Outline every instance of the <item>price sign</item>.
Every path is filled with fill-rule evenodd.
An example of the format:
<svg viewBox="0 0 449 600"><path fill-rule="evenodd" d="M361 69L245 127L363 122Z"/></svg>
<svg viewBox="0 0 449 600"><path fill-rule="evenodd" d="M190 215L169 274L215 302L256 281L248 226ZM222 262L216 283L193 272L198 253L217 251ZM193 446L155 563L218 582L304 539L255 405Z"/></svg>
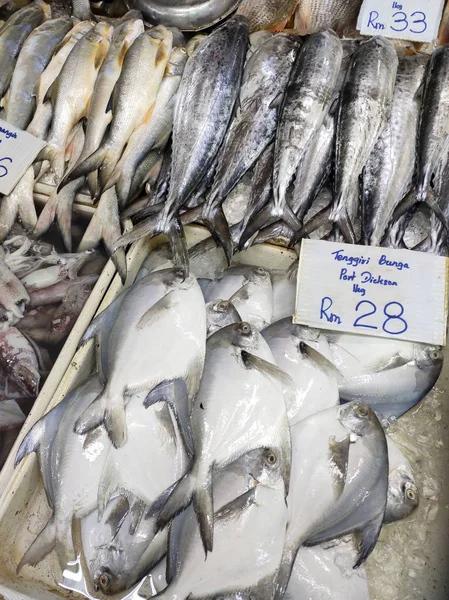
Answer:
<svg viewBox="0 0 449 600"><path fill-rule="evenodd" d="M382 337L392 337L438 345L445 345L448 310L449 258L413 251L361 246L314 240L303 240L298 271L296 306L293 322L319 328Z"/></svg>
<svg viewBox="0 0 449 600"><path fill-rule="evenodd" d="M420 42L431 42L437 38L438 30L442 15L444 0L364 0L359 16L357 27L363 35L381 35L388 37Z"/></svg>
<svg viewBox="0 0 449 600"><path fill-rule="evenodd" d="M0 193L7 195L12 191L27 169L32 163L40 151L45 145L44 141L35 137L28 133L15 127L0 119Z"/></svg>

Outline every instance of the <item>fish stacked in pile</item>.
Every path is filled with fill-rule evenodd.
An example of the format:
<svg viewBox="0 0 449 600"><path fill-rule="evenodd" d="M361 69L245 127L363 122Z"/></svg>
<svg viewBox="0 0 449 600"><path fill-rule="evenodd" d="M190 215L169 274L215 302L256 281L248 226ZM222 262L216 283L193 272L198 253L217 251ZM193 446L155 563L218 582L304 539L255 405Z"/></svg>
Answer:
<svg viewBox="0 0 449 600"><path fill-rule="evenodd" d="M439 349L396 340L383 340L314 330L292 324L293 271L273 272L244 264L223 268L223 254L199 247L190 250L191 274L174 266L168 246L149 254L133 284L96 317L83 337L83 343L96 338L96 370L32 428L18 450L16 465L28 454L36 452L52 517L21 559L18 569L33 567L55 548L67 588L76 580L92 598L99 592L111 594L127 591L126 598L231 598L318 598L316 590L329 589L331 598L369 598L363 567L348 579L343 573L362 564L374 548L382 525L409 515L417 505L419 494L407 461L382 428L418 402L436 382L443 364ZM72 519L81 520L82 549L72 532ZM314 567L317 560L330 566L328 571ZM83 569L73 578L73 568ZM340 538L329 546L319 545Z"/></svg>

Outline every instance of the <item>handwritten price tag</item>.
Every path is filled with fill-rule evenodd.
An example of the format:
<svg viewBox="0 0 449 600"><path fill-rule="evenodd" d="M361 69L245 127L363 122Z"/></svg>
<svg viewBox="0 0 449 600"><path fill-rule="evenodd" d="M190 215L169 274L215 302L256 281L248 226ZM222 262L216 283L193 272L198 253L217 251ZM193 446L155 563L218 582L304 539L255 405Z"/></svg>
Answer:
<svg viewBox="0 0 449 600"><path fill-rule="evenodd" d="M437 38L438 30L442 15L444 0L364 0L359 16L357 27L363 35L382 35L386 37L403 39L420 42L431 42Z"/></svg>
<svg viewBox="0 0 449 600"><path fill-rule="evenodd" d="M0 119L0 193L7 195L12 191L26 170L32 163L40 151L45 145L44 141L35 137L28 133L15 127Z"/></svg>
<svg viewBox="0 0 449 600"><path fill-rule="evenodd" d="M303 240L298 271L297 295L294 322L314 327L382 337L394 337L406 340L441 345L445 345L448 308L449 259L429 254L406 250L392 250L385 248L361 246L314 240Z"/></svg>

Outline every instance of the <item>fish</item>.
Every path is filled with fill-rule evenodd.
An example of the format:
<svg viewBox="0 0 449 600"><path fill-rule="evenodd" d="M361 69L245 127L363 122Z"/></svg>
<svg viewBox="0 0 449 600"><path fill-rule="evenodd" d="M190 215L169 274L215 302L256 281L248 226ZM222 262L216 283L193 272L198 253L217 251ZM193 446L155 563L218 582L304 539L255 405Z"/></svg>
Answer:
<svg viewBox="0 0 449 600"><path fill-rule="evenodd" d="M72 14L74 18L81 20L85 20L92 19L93 17L90 7L90 3L89 0L72 0Z"/></svg>
<svg viewBox="0 0 449 600"><path fill-rule="evenodd" d="M331 220L336 223L347 241L353 243L357 241L355 225L359 209L359 178L378 139L386 125L390 113L398 62L397 54L391 42L385 38L374 37L359 46L352 56L351 61L341 93L337 122L334 180L334 206L330 216Z"/></svg>
<svg viewBox="0 0 449 600"><path fill-rule="evenodd" d="M272 273L271 277L273 289L273 308L272 323L288 317L292 317L295 311L296 295L296 285L298 264L295 260L288 269L279 273Z"/></svg>
<svg viewBox="0 0 449 600"><path fill-rule="evenodd" d="M16 13L13 18L8 20L0 32L0 61L2 65L2 71L0 75L0 98L3 98L10 84L13 74L19 53L25 41L34 29L44 21L45 17L43 9L37 3L24 8Z"/></svg>
<svg viewBox="0 0 449 600"><path fill-rule="evenodd" d="M104 373L105 383L104 389L77 422L76 429L79 433L86 433L103 423L115 448L125 445L127 437L125 409L128 396L134 392L146 390L149 396L154 391L153 397L146 400L147 405L159 400L157 385L171 382L173 394L178 403L175 408L184 433L188 436L189 423L186 417L189 405L198 391L204 361L206 330L206 314L204 301L199 286L193 277L185 278L183 272L178 269L169 269L154 272L137 282L94 319L82 338L83 345L94 336L100 344L100 369ZM149 340L159 339L158 345L149 344ZM178 359L173 361L175 347ZM151 371L146 367L151 361ZM168 390L164 392L169 401ZM151 346L155 350L152 358Z"/></svg>
<svg viewBox="0 0 449 600"><path fill-rule="evenodd" d="M276 598L282 598L287 586L298 550L304 544L315 545L342 535L357 531L359 535L359 549L355 567L360 566L374 549L381 528L386 506L388 483L388 455L385 434L375 414L368 406L358 403L352 403L345 406L338 406L324 410L301 421L291 428L292 442L292 464L290 492L288 497L289 517L284 546L284 552L279 574Z"/></svg>
<svg viewBox="0 0 449 600"><path fill-rule="evenodd" d="M187 42L185 46L185 49L189 58L192 55L200 44L207 36L206 34L197 34L191 38Z"/></svg>
<svg viewBox="0 0 449 600"><path fill-rule="evenodd" d="M212 492L212 475L214 470L226 465L251 450L262 448L270 449L274 461L278 461L287 494L290 477L290 436L283 394L282 381L286 386L289 379L275 364L268 346L255 328L243 321L218 330L207 340L205 366L199 389L192 408L191 419L194 444L194 455L192 467L183 478L179 480L158 514L156 527L161 528L172 518L193 502L206 555L214 549L214 513Z"/></svg>
<svg viewBox="0 0 449 600"><path fill-rule="evenodd" d="M51 86L61 71L62 67L76 43L88 32L94 27L93 21L81 21L73 26L63 39L47 66L41 75L37 84L35 101L36 105L35 112L31 122L28 126L27 130L34 135L41 127L41 120L45 118L46 112L51 102L45 100L48 91Z"/></svg>
<svg viewBox="0 0 449 600"><path fill-rule="evenodd" d="M248 20L251 33L261 30L268 29L273 31L277 31L283 29L293 13L300 0L242 0L239 6L237 13L245 16Z"/></svg>
<svg viewBox="0 0 449 600"><path fill-rule="evenodd" d="M36 397L38 392L40 380L39 366L35 352L30 343L22 333L16 327L11 327L5 331L0 331L0 365L5 368L9 378L23 393L26 396Z"/></svg>
<svg viewBox="0 0 449 600"><path fill-rule="evenodd" d="M252 228L252 232L282 219L295 231L301 225L287 202L287 192L312 140L322 124L331 107L334 97L337 80L340 69L343 53L341 41L333 32L327 31L311 35L302 45L293 68L282 106L280 121L276 136L273 181L273 202L268 204L256 215Z"/></svg>
<svg viewBox="0 0 449 600"><path fill-rule="evenodd" d="M416 180L416 201L425 201L433 207L433 199L431 187L432 181L437 165L449 136L449 96L447 83L449 79L449 46L440 46L433 53L428 63L423 87L417 151Z"/></svg>
<svg viewBox="0 0 449 600"><path fill-rule="evenodd" d="M34 172L32 166L30 166L16 185L9 195L3 197L0 208L0 242L4 242L16 220L17 216L19 216L23 226L29 231L33 230L37 222L37 216L35 207L33 194L34 184Z"/></svg>
<svg viewBox="0 0 449 600"><path fill-rule="evenodd" d="M301 0L295 13L295 17L294 26L298 31L300 35L307 35L315 33L322 30L331 29L340 34L354 27L362 4L362 0L328 0L324 2L320 2L320 0Z"/></svg>
<svg viewBox="0 0 449 600"><path fill-rule="evenodd" d="M112 27L101 21L75 44L56 79L47 94L51 94L51 98L53 109L53 118L47 141L47 145L39 154L38 159L50 161L56 184L60 183L64 174L65 150L70 133L77 123L87 115L88 108L98 73L106 55L109 45L112 31Z"/></svg>
<svg viewBox="0 0 449 600"><path fill-rule="evenodd" d="M291 400L287 407L287 413L290 427L307 417L325 409L339 405L340 400L338 386L338 372L324 356L307 345L308 337L304 333L304 328L291 322L291 317L287 317L272 324L262 331L262 335L267 342L272 352L277 365L290 376L295 386L295 393L287 397ZM321 343L327 344L324 339Z"/></svg>
<svg viewBox="0 0 449 600"><path fill-rule="evenodd" d="M152 112L157 95L172 48L173 35L166 27L159 25L142 33L133 43L126 53L121 71L115 87L113 102L114 107L112 120L107 135L97 150L86 159L79 163L65 178L66 183L99 168L99 190L97 190L97 198L102 193L118 162L125 146L133 131L145 121Z"/></svg>
<svg viewBox="0 0 449 600"><path fill-rule="evenodd" d="M166 551L167 539L167 531L155 532L155 517L140 520L133 524L135 508L150 505L167 488L176 482L185 472L190 463L175 419L166 403L156 404L148 408L144 407L145 393L140 393L132 397L127 407L126 413L127 427L132 434L124 447L119 449L110 447L100 480L98 500L100 517L107 508L110 499L118 494L127 498L131 508L129 516L109 540L101 545L90 563L89 568L95 588L107 594L115 594L129 588L142 578L160 559ZM147 456L148 460L142 461L141 456Z"/></svg>
<svg viewBox="0 0 449 600"><path fill-rule="evenodd" d="M282 551L283 535L286 525L287 513L282 465L270 448L251 452L244 458L247 465L242 474L241 469L235 470L235 463L215 475L213 505L214 509L215 537L214 551L205 560L200 533L197 526L194 508L190 507L174 521L170 538L169 551L168 587L155 597L164 600L192 597L203 598L233 598L246 596L250 598L272 598ZM244 473L246 469L255 476L257 485L246 485Z"/></svg>
<svg viewBox="0 0 449 600"><path fill-rule="evenodd" d="M400 57L390 116L386 126L378 140L368 160L363 173L362 205L363 233L363 242L367 245L379 246L386 232L395 210L411 189L415 166L416 151L421 100L419 92L423 82L427 58L419 55Z"/></svg>
<svg viewBox="0 0 449 600"><path fill-rule="evenodd" d="M449 137L436 167L433 183L434 203L439 209L438 215L433 209L430 216L430 223L425 223L430 226L430 242L428 251L445 257L449 240L447 227L449 214L449 206L447 193L449 162ZM406 225L410 222L409 218Z"/></svg>
<svg viewBox="0 0 449 600"><path fill-rule="evenodd" d="M114 28L110 46L97 77L87 116L86 137L82 152L77 162L81 162L87 158L99 148L106 130L112 119L111 100L115 86L120 75L126 54L132 44L144 31L142 19L131 19L125 21ZM88 179L89 188L92 196L96 194L97 179L95 174L89 174Z"/></svg>
<svg viewBox="0 0 449 600"><path fill-rule="evenodd" d="M273 289L271 279L269 272L259 266L251 272L245 279L243 284L229 299L243 319L258 330L265 328L272 321L273 307Z"/></svg>
<svg viewBox="0 0 449 600"><path fill-rule="evenodd" d="M400 366L371 373L367 373L344 379L339 388L341 400L350 402L355 399L361 399L384 417L388 419L398 418L423 399L434 386L441 372L443 364L443 355L438 347L428 346L423 348L416 347L413 360Z"/></svg>
<svg viewBox="0 0 449 600"><path fill-rule="evenodd" d="M172 143L172 159L170 185L167 199L161 212L142 221L129 233L124 234L117 244L116 248L124 246L146 235L152 236L163 232L167 234L174 254L175 264L188 272L188 258L185 240L177 214L182 206L194 191L210 168L218 152L226 133L239 92L249 35L247 22L244 17L234 16L216 29L202 41L187 63L179 89L175 108ZM216 61L217 54L223 58Z"/></svg>
<svg viewBox="0 0 449 600"><path fill-rule="evenodd" d="M217 167L212 188L205 202L201 218L212 232L216 229L215 235L219 237L230 262L232 254L229 232L224 239L219 235L223 227L215 227L215 220L223 217L221 206L224 200L242 177L252 166L275 136L282 101L299 46L299 38L295 36L280 34L267 39L247 61L243 75L239 99L239 110L229 129L217 159Z"/></svg>
<svg viewBox="0 0 449 600"><path fill-rule="evenodd" d="M54 408L40 419L30 430L21 443L15 459L15 467L29 454L36 453L48 503L52 513L47 523L23 556L17 567L18 573L24 565L35 566L55 548L61 570L65 569L68 563L76 559L76 553L72 536L72 518L81 518L91 512L96 506L98 483L109 442L105 432L100 431L91 444L73 431L75 420L101 389L101 384L96 374L70 393Z"/></svg>
<svg viewBox="0 0 449 600"><path fill-rule="evenodd" d="M216 301L212 301L206 304L207 324L207 335L208 337L217 331L217 330L232 324L241 322L242 320L238 312L230 300L218 300Z"/></svg>
<svg viewBox="0 0 449 600"><path fill-rule="evenodd" d="M234 294L243 286L258 268L253 266L245 265L239 265L225 270L221 270L215 278L206 277L199 280L200 285L206 302L222 299L228 300ZM261 275L265 275L266 271L261 268Z"/></svg>
<svg viewBox="0 0 449 600"><path fill-rule="evenodd" d="M353 540L346 537L339 540L335 540L334 545L330 546L319 545L311 547L302 546L299 550L292 571L290 581L284 596L285 600L296 600L300 598L307 598L307 600L370 600L367 576L363 565L354 571L353 567L357 554Z"/></svg>
<svg viewBox="0 0 449 600"><path fill-rule="evenodd" d="M6 105L5 120L22 130L27 128L33 116L35 107L35 93L38 80L48 64L55 50L72 27L71 19L66 18L59 18L46 21L34 29L23 45L16 63L7 95Z"/></svg>
<svg viewBox="0 0 449 600"><path fill-rule="evenodd" d="M409 462L400 449L398 444L395 443L391 437L387 435L389 470L388 490L386 510L384 517L384 523L390 523L398 521L408 517L418 507L420 498L419 490L414 479L411 467Z"/></svg>
<svg viewBox="0 0 449 600"><path fill-rule="evenodd" d="M116 167L112 176L105 186L105 190L115 185L117 190L120 206L125 206L130 194L132 178L137 166L150 150L164 149L173 126L173 118L177 92L181 81L183 71L187 61L186 51L182 48L175 48L171 54L152 110L148 116L148 120L144 121L133 133L129 139L125 150Z"/></svg>

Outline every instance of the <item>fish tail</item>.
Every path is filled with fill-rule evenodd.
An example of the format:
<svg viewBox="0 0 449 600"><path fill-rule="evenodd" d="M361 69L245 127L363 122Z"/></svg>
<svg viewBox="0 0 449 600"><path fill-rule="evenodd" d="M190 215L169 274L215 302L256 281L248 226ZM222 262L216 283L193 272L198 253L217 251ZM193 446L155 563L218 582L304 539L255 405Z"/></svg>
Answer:
<svg viewBox="0 0 449 600"><path fill-rule="evenodd" d="M47 145L42 149L37 158L36 161L49 161L51 170L54 174L55 178L55 183L59 184L63 178L65 165L65 151L53 144L47 143Z"/></svg>
<svg viewBox="0 0 449 600"><path fill-rule="evenodd" d="M209 230L218 245L222 247L225 253L229 265L231 264L233 253L233 245L229 225L223 211L221 203L219 206L207 207L202 216L202 220Z"/></svg>
<svg viewBox="0 0 449 600"><path fill-rule="evenodd" d="M52 516L43 529L25 553L16 569L16 573L19 573L22 567L26 565L34 566L44 559L56 546L56 525Z"/></svg>
<svg viewBox="0 0 449 600"><path fill-rule="evenodd" d="M213 548L213 539L214 517L213 505L212 484L212 471L210 468L204 478L197 485L193 499L193 503L199 524L200 532L206 557L208 552L212 552Z"/></svg>
<svg viewBox="0 0 449 600"><path fill-rule="evenodd" d="M124 401L123 397L117 397L107 404L104 414L104 426L114 447L119 448L125 444L127 440L127 434L126 417Z"/></svg>
<svg viewBox="0 0 449 600"><path fill-rule="evenodd" d="M114 252L137 241L146 236L153 237L162 232L160 213L150 216L134 226L132 230L122 235L116 242L113 249Z"/></svg>
<svg viewBox="0 0 449 600"><path fill-rule="evenodd" d="M290 548L284 547L282 558L278 573L276 586L276 590L274 600L280 600L284 597L291 575L297 552L293 552Z"/></svg>
<svg viewBox="0 0 449 600"><path fill-rule="evenodd" d="M74 431L79 434L85 434L97 428L103 423L105 410L103 403L103 391L84 411L77 420L75 424Z"/></svg>
<svg viewBox="0 0 449 600"><path fill-rule="evenodd" d="M314 231L323 225L328 224L330 212L329 207L325 207L314 215L311 219L298 230L292 238L290 243L290 247L292 247L301 241L305 237L309 235Z"/></svg>
<svg viewBox="0 0 449 600"><path fill-rule="evenodd" d="M196 485L196 472L192 470L187 473L179 480L157 516L156 526L157 530L161 530L174 518L192 503Z"/></svg>
<svg viewBox="0 0 449 600"><path fill-rule="evenodd" d="M44 426L42 420L39 420L30 430L21 443L17 452L14 463L14 467L17 467L24 457L38 450L40 445L41 440L44 430Z"/></svg>
<svg viewBox="0 0 449 600"><path fill-rule="evenodd" d="M108 152L108 148L107 144L104 144L92 154L80 163L76 165L72 170L65 175L57 189L59 189L63 185L99 169L106 157Z"/></svg>
<svg viewBox="0 0 449 600"><path fill-rule="evenodd" d="M270 225L279 220L279 217L274 217L272 213L272 208L269 203L262 208L248 223L240 238L238 246L239 251L243 250L247 246L247 242L252 238L254 234L265 227Z"/></svg>
<svg viewBox="0 0 449 600"><path fill-rule="evenodd" d="M163 231L168 237L171 249L174 266L182 269L185 277L189 276L189 259L186 241L183 228L178 218L173 216L169 221Z"/></svg>
<svg viewBox="0 0 449 600"><path fill-rule="evenodd" d="M347 242L356 245L357 241L352 222L345 208L344 208L337 211L333 214L331 214L331 219L338 227Z"/></svg>

